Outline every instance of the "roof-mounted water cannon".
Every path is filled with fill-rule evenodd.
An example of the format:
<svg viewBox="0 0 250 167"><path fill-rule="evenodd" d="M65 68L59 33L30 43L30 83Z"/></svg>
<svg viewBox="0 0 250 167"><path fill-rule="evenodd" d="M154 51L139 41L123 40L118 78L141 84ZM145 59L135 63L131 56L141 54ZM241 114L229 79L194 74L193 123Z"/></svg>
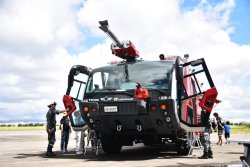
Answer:
<svg viewBox="0 0 250 167"><path fill-rule="evenodd" d="M173 61L178 57L176 56L171 55L167 55L165 56L164 54L160 54L159 57L160 60L173 60Z"/></svg>
<svg viewBox="0 0 250 167"><path fill-rule="evenodd" d="M112 39L113 43L111 45L112 54L114 54L118 57L123 58L121 59L126 59L128 61L135 61L135 59L139 57L139 51L137 50L136 49L132 42L128 40L120 42L117 37L111 32L109 28L108 21L106 20L103 21L99 21L99 22L101 26L99 28L102 30Z"/></svg>
<svg viewBox="0 0 250 167"><path fill-rule="evenodd" d="M169 55L160 54L159 57L160 60L174 60L172 61L177 60L175 59L179 56ZM187 63L189 58L189 54L184 54L184 57L182 58L181 59L183 63Z"/></svg>

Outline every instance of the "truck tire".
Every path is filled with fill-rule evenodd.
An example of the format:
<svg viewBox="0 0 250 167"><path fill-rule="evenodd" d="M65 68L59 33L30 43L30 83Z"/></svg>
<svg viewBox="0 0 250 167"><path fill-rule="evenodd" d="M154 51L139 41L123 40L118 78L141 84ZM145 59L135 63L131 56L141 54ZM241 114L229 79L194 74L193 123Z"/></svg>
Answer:
<svg viewBox="0 0 250 167"><path fill-rule="evenodd" d="M176 144L176 150L178 155L188 155L190 148L189 144L188 146L188 141L186 140L177 139Z"/></svg>
<svg viewBox="0 0 250 167"><path fill-rule="evenodd" d="M151 141L146 141L148 140L144 141L143 140L143 144L146 146L151 146L155 144Z"/></svg>
<svg viewBox="0 0 250 167"><path fill-rule="evenodd" d="M103 135L101 139L102 147L104 152L109 154L113 154L120 153L122 148L122 145L118 137L113 135Z"/></svg>
<svg viewBox="0 0 250 167"><path fill-rule="evenodd" d="M154 136L146 136L143 140L144 145L147 146L151 146L155 144L155 140Z"/></svg>

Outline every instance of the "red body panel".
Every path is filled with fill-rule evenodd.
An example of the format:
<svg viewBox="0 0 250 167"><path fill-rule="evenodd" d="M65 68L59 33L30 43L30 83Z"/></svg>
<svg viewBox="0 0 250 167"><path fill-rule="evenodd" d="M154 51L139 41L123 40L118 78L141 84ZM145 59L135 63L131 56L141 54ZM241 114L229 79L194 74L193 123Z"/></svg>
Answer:
<svg viewBox="0 0 250 167"><path fill-rule="evenodd" d="M191 124L193 124L197 125L199 121L198 118L201 112L201 108L199 104L200 100L199 97L196 97L191 99L183 101L183 109L182 120L187 121L188 109L189 108L193 110L193 119L191 120ZM183 81L187 94L190 95L195 94L197 92L197 88L195 83L194 82L192 78L188 77L186 78L184 78ZM183 72L185 76L189 74L189 72L187 68L185 68Z"/></svg>
<svg viewBox="0 0 250 167"><path fill-rule="evenodd" d="M187 119L187 114L188 100L187 100L183 102L183 108L184 106L183 111L182 119L186 121ZM189 94L190 90L189 78L184 78L183 81L185 88L188 94ZM187 68L184 68L184 72L183 70L184 75L188 75L188 72Z"/></svg>
<svg viewBox="0 0 250 167"><path fill-rule="evenodd" d="M126 48L114 49L113 48L112 53L119 57L123 59L126 59L130 57L138 58L139 56L139 51L137 50L136 49L134 45L133 44L132 42L130 46Z"/></svg>

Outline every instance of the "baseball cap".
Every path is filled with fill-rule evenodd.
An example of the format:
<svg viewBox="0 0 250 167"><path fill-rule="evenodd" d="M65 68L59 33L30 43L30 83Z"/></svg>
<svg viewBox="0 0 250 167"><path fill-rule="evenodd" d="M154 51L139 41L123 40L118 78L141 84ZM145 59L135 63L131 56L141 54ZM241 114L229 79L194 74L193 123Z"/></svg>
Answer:
<svg viewBox="0 0 250 167"><path fill-rule="evenodd" d="M52 105L56 106L58 104L55 102L52 103L48 105L49 109Z"/></svg>

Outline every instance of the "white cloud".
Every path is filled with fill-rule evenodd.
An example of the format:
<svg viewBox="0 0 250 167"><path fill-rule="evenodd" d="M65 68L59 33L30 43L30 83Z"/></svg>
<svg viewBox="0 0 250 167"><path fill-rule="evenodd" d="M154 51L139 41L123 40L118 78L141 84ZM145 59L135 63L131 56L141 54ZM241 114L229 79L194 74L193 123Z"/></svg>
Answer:
<svg viewBox="0 0 250 167"><path fill-rule="evenodd" d="M76 0L72 1L62 0L49 1L39 0L25 0L21 1L15 0L5 0L0 2L0 87L0 110L6 113L1 115L0 119L25 118L43 118L47 109L46 105L52 101L58 101L58 108L63 108L62 97L66 90L68 72L72 65L79 64L86 65L93 68L104 65L115 58L109 49L112 40L108 39L90 48L82 46L85 50L75 55L66 50L69 45L79 45L86 35L106 38L105 34L98 29L98 21L108 19L112 30L121 40L126 39L132 40L144 59L157 59L160 53L183 55L189 53L191 59L204 57L206 61L219 92L219 98L224 101L215 108L222 116L234 116L234 110L240 118L247 113L250 97L247 93L250 89L249 83L250 59L247 54L250 53L250 46L237 44L231 41L230 34L234 32L229 22L230 15L235 5L234 0L226 0L214 6L207 1L203 1L192 10L184 11L180 10L180 2L174 0L142 1L122 0L118 1L114 0L92 0L84 1ZM84 34L85 30L92 34Z"/></svg>
<svg viewBox="0 0 250 167"><path fill-rule="evenodd" d="M5 0L1 2L0 11L1 12L0 19L1 24L0 29L0 45L1 50L6 50L9 52L15 52L29 54L36 56L44 56L44 53L48 53L52 50L57 47L63 46L69 42L77 39L80 34L79 30L77 29L73 11L71 11L71 5L74 5L75 1L62 1L58 0L52 1L34 0L36 1L25 0L21 1L11 0L9 1Z"/></svg>

